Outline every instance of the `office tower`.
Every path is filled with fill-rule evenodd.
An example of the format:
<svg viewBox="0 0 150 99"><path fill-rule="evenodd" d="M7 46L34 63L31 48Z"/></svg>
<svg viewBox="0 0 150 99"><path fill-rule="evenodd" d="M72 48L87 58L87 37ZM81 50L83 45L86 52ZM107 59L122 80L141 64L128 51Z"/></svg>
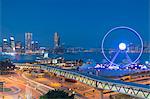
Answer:
<svg viewBox="0 0 150 99"><path fill-rule="evenodd" d="M60 38L57 31L56 33L55 31L54 36L54 48L60 47L59 46L60 42Z"/></svg>
<svg viewBox="0 0 150 99"><path fill-rule="evenodd" d="M33 40L31 43L31 47L32 51L35 51L35 42Z"/></svg>
<svg viewBox="0 0 150 99"><path fill-rule="evenodd" d="M0 45L0 52L2 52L2 47Z"/></svg>
<svg viewBox="0 0 150 99"><path fill-rule="evenodd" d="M12 52L15 52L15 44L14 37L12 35L10 38L10 47Z"/></svg>
<svg viewBox="0 0 150 99"><path fill-rule="evenodd" d="M37 41L35 41L35 50L39 50L39 42Z"/></svg>
<svg viewBox="0 0 150 99"><path fill-rule="evenodd" d="M21 41L17 41L15 45L17 46L15 46L16 52L22 53L21 52L22 48L22 44Z"/></svg>
<svg viewBox="0 0 150 99"><path fill-rule="evenodd" d="M8 41L5 37L2 42L2 52L8 52L9 48Z"/></svg>
<svg viewBox="0 0 150 99"><path fill-rule="evenodd" d="M39 46L38 41L33 41L31 42L32 50L32 51L36 51L39 50Z"/></svg>
<svg viewBox="0 0 150 99"><path fill-rule="evenodd" d="M27 32L26 34L25 32L25 48L26 52L33 50L32 49L31 43L32 41L32 33Z"/></svg>
<svg viewBox="0 0 150 99"><path fill-rule="evenodd" d="M144 40L143 50L144 52L149 53L150 51L150 43L145 41Z"/></svg>
<svg viewBox="0 0 150 99"><path fill-rule="evenodd" d="M22 45L21 41L17 41L16 44L16 49L21 49L22 47Z"/></svg>

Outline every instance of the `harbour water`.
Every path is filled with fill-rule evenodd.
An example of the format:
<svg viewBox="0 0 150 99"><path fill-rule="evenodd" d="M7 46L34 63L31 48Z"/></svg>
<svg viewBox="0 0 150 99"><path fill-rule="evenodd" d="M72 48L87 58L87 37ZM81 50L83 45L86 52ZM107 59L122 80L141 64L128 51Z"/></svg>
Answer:
<svg viewBox="0 0 150 99"><path fill-rule="evenodd" d="M102 53L91 52L87 52L85 53L73 53L69 54L71 53L67 54L49 54L49 58L54 58L63 57L67 60L75 60L82 59L84 62L88 60L89 59L91 59L98 63L103 63L105 60L104 55L103 57ZM3 60L7 58L13 61L14 62L22 63L29 62L33 62L38 58L40 57L41 58L44 56L42 55L32 55L27 54L23 55L0 55L0 60ZM140 63L145 63L145 61L150 61L150 54L148 53L144 53L139 60ZM131 59L135 60L134 59L137 57L137 54L133 54L132 56L131 54ZM115 59L117 60L122 59L119 57L117 58Z"/></svg>
<svg viewBox="0 0 150 99"><path fill-rule="evenodd" d="M98 63L104 63L102 62L106 61L101 53L75 53L73 54L49 54L49 58L52 58L63 57L67 60L74 60L81 59L85 62L89 60L92 60L93 62L93 64L87 64L81 68L85 71L83 72L92 72L94 71L87 68L94 66ZM8 58L12 60L13 62L20 63L31 62L35 62L36 59L40 57L43 57L43 55L13 55L15 56L7 55L2 55L0 56L0 60L2 60ZM100 74L98 75L107 77L114 76L122 76L128 74L135 73L133 72L137 72L140 70L111 70L103 69L101 70L100 68L99 73ZM150 63L150 54L142 54L142 55L139 61L140 63L145 64L145 61L149 61ZM134 54L133 57L135 56Z"/></svg>

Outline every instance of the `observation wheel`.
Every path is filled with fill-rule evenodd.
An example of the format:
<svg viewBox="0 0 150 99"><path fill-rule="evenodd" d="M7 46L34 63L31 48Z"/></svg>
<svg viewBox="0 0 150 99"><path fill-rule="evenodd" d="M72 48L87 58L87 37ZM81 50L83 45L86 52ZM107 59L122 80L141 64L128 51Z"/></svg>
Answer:
<svg viewBox="0 0 150 99"><path fill-rule="evenodd" d="M102 40L101 46L102 52L103 55L105 59L109 62L109 66L120 66L121 62L118 62L115 60L119 59L123 61L125 58L127 61L124 65L124 66L128 66L132 64L135 64L140 58L142 54L143 50L143 41L141 37L138 32L133 29L129 27L124 26L121 26L113 28L106 33ZM133 54L131 53L136 53L136 58L134 55L133 59L130 54ZM123 54L122 57L124 54L124 58L118 58L122 55L119 54ZM133 50L131 44L137 49ZM107 55L111 53L112 51L113 55L109 56ZM124 36L121 35L124 33ZM132 44L132 42L134 43L136 44ZM109 41L109 43L106 42ZM109 53L106 52L109 51ZM115 33L115 35L113 34ZM113 36L114 35L114 38ZM109 40L110 39L112 40Z"/></svg>

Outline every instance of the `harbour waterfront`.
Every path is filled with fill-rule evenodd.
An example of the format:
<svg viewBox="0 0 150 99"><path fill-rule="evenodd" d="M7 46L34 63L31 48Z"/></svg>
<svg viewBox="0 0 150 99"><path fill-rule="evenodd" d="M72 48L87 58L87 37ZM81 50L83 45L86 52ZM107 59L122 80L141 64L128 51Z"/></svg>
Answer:
<svg viewBox="0 0 150 99"><path fill-rule="evenodd" d="M95 52L83 52L81 53L77 53L61 54L49 54L49 58L55 58L62 57L66 59L67 60L74 60L81 59L85 62L89 60L89 59L92 60L93 60L97 63L102 63L106 60L103 59L105 59L101 53ZM23 55L19 54L21 55L0 55L0 60L6 59L7 58L13 61L14 62L20 63L31 62L35 62L38 57L43 58L43 55L35 55L31 54L33 55L27 54L21 54ZM140 63L144 64L146 60L147 61L150 61L150 54L148 53L143 53L139 61ZM137 53L136 53L130 57L134 58L134 56L137 56Z"/></svg>
<svg viewBox="0 0 150 99"><path fill-rule="evenodd" d="M97 52L93 53L90 52L86 53L80 53L64 54L49 54L49 58L52 58L63 57L67 60L73 60L82 59L84 62L85 64L87 61L91 61L93 63L91 64L86 64L81 67L82 70L86 70L83 72L94 72L96 75L96 70L88 69L91 67L97 66L96 65L97 63L101 63L106 62L106 61L101 53L95 53ZM28 54L24 55L13 55L15 56L5 55L1 56L0 59L1 60L8 58L12 60L13 62L18 63L34 62L37 60L35 59L41 58L44 56L42 55L31 55ZM107 77L116 76L121 76L134 73L137 72L139 72L139 70L111 70L103 69L99 69L98 75L101 76ZM145 64L145 61L150 61L150 55L145 53L144 53L141 58L139 62L143 64Z"/></svg>

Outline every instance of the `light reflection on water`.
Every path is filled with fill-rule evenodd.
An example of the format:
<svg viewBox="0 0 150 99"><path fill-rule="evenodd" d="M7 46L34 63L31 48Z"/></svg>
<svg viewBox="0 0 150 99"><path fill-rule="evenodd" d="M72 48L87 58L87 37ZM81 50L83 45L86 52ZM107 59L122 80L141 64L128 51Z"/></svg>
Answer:
<svg viewBox="0 0 150 99"><path fill-rule="evenodd" d="M74 54L49 54L49 57L52 58L63 57L67 60L71 60L82 59L83 61L87 61L88 59L92 59L96 62L101 63L104 61L104 58L102 54L100 53L78 53ZM43 55L17 55L17 54L14 56L6 55L2 55L0 56L0 60L2 60L8 58L12 60L14 62L22 62L20 63L25 62L34 62L37 58L38 57L43 57ZM143 63L146 61L150 61L150 54L143 54L140 59L140 62ZM134 60L137 55L138 54L133 54L135 55L130 55L133 60ZM121 60L121 59L119 56L116 60L117 62L117 60Z"/></svg>
<svg viewBox="0 0 150 99"><path fill-rule="evenodd" d="M88 67L93 66L91 65L95 66L97 62L98 63L102 63L104 60L104 58L102 54L100 53L78 53L76 54L49 54L49 56L50 58L63 57L67 60L71 60L82 59L85 63L88 59L92 59L93 60L93 64L89 65ZM0 59L1 60L8 58L12 60L14 62L24 63L25 62L34 62L37 58L38 57L44 57L41 55L18 55L12 56L6 55L2 56L1 54ZM103 70L101 69L99 73L100 76L120 76L130 73L136 72L138 71L124 70L111 70L103 69ZM150 61L150 54L143 54L140 60L141 63L144 63L146 61ZM90 70L86 69L86 65L85 68L86 72L90 71L89 72L93 70Z"/></svg>

